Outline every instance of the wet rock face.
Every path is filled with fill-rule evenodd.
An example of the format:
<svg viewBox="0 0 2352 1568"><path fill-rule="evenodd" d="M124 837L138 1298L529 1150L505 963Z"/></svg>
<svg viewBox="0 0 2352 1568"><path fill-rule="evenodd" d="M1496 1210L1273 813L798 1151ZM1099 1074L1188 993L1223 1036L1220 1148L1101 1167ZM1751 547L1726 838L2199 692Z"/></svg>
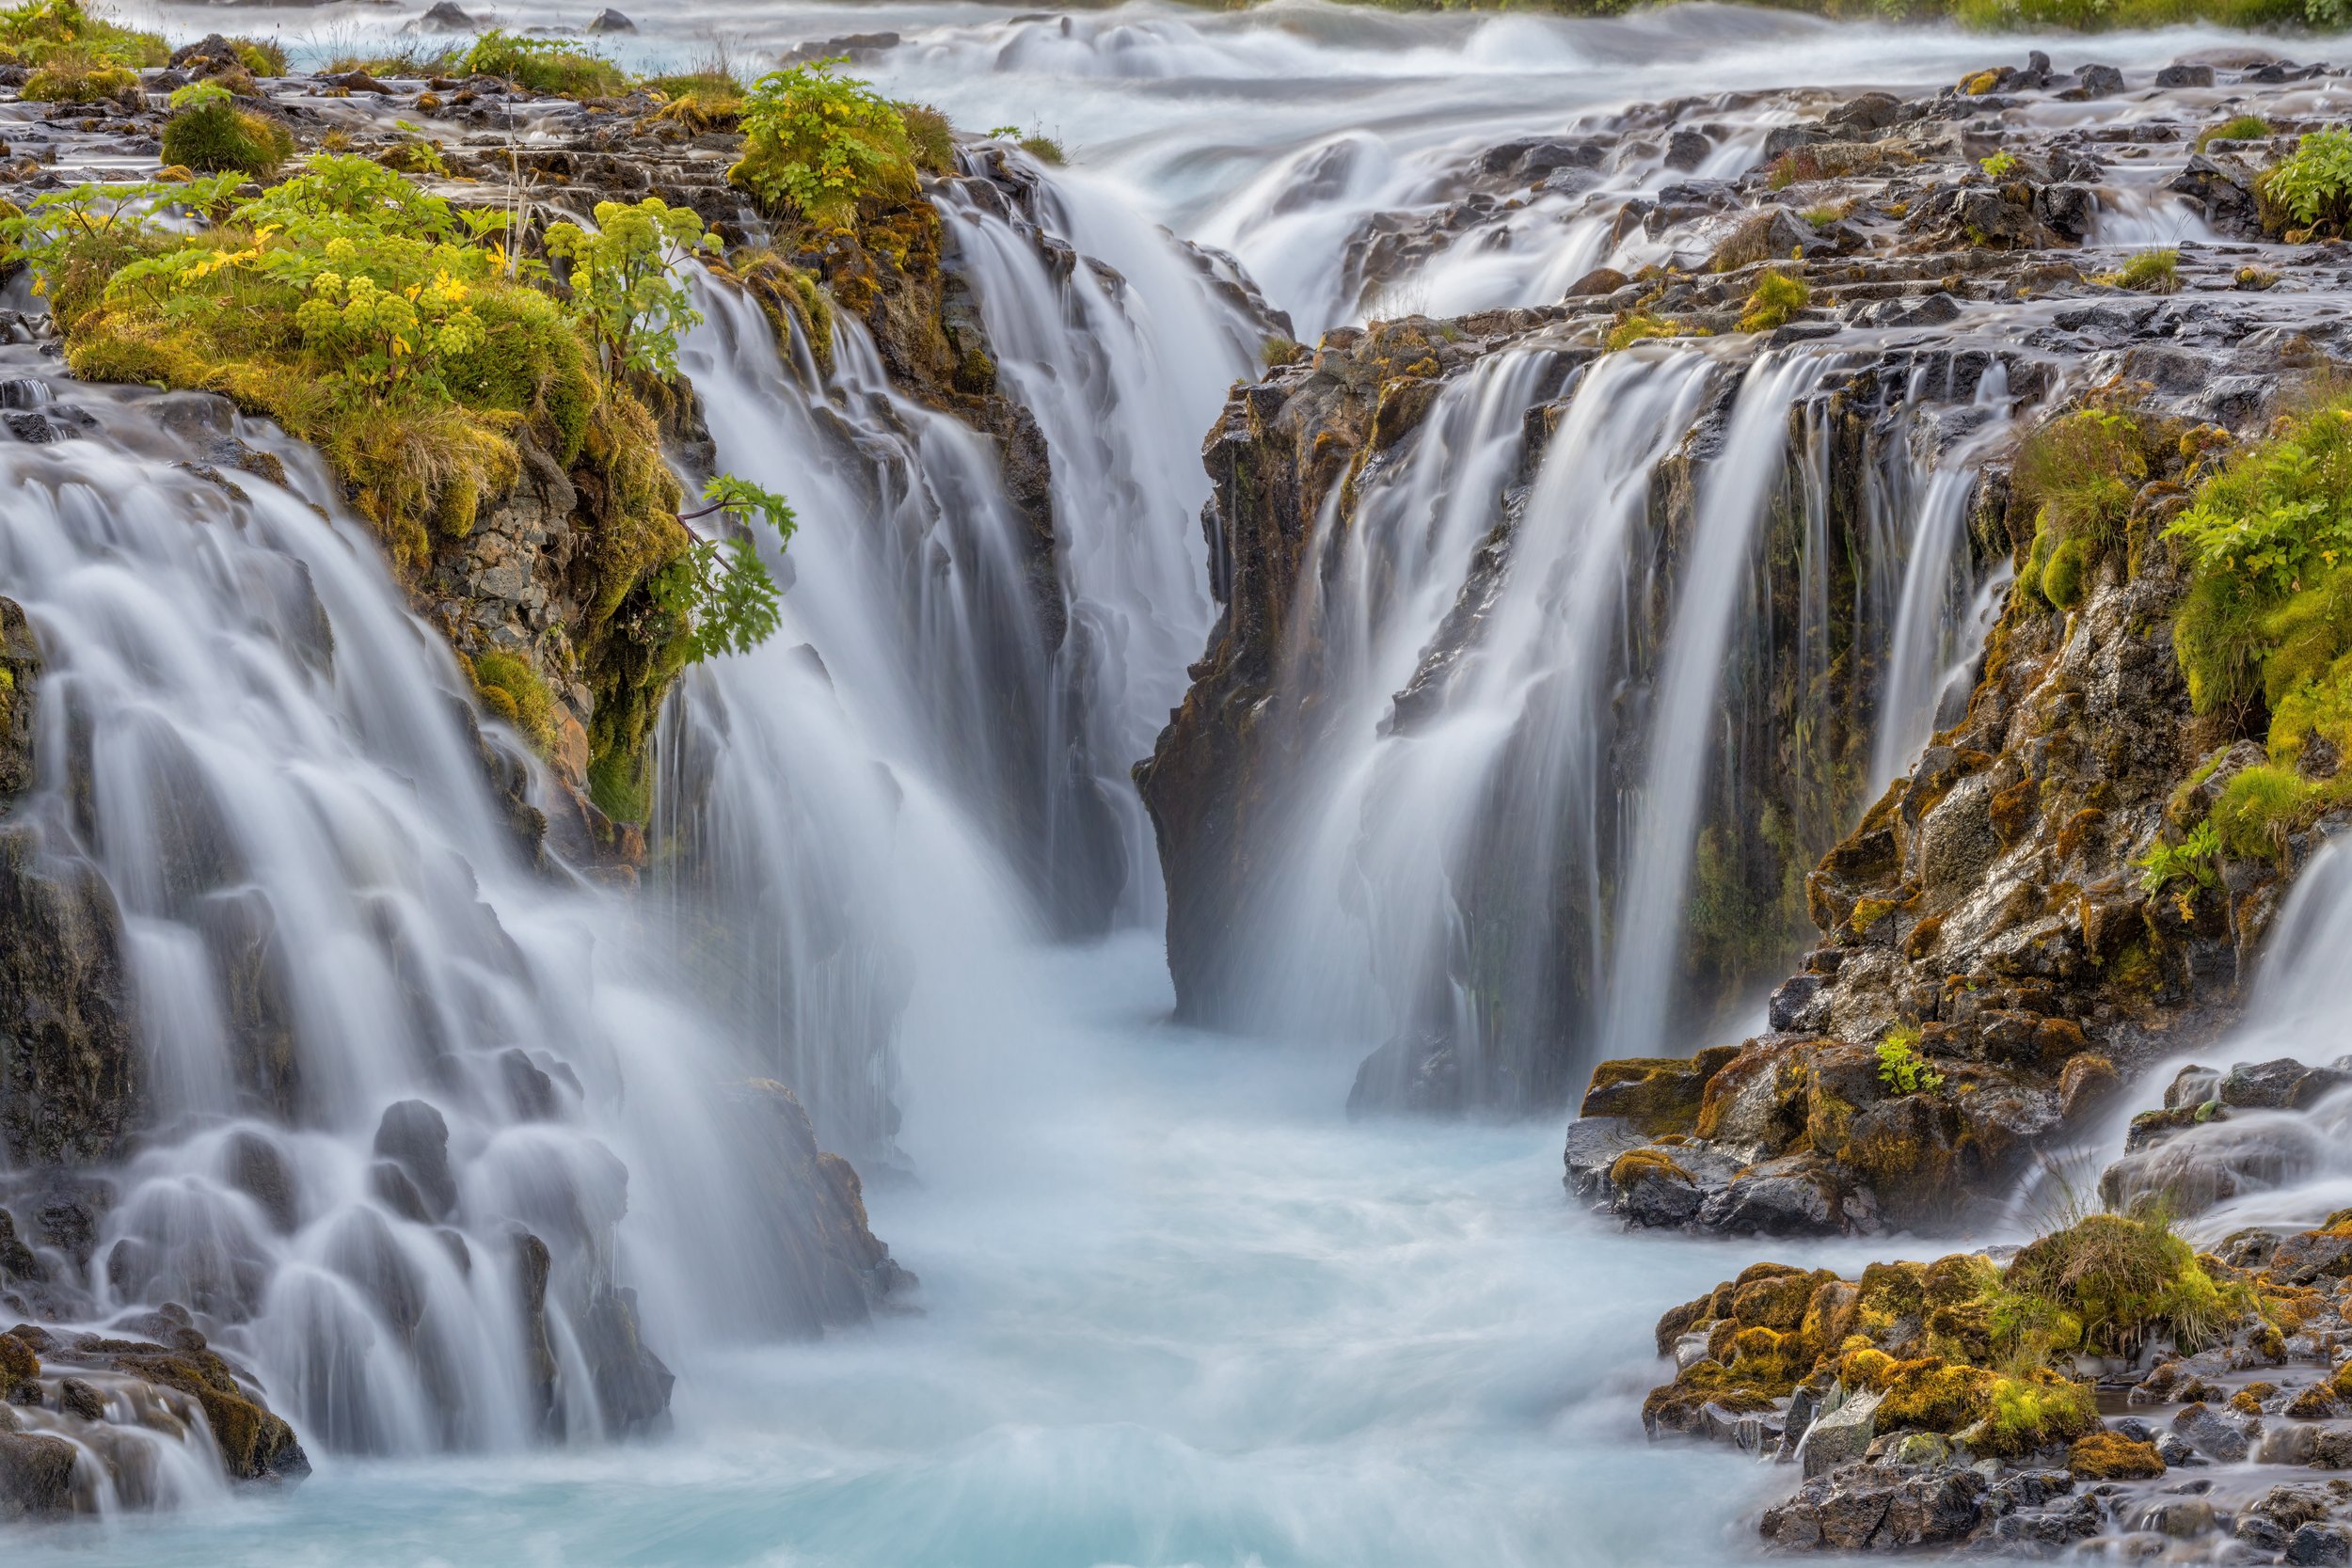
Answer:
<svg viewBox="0 0 2352 1568"><path fill-rule="evenodd" d="M103 879L87 860L50 853L47 834L14 807L34 783L33 738L41 658L20 607L0 599L0 929L8 935L0 943L0 1133L11 1162L21 1164L96 1164L112 1157L139 1118L140 1057L121 955L120 914Z"/></svg>

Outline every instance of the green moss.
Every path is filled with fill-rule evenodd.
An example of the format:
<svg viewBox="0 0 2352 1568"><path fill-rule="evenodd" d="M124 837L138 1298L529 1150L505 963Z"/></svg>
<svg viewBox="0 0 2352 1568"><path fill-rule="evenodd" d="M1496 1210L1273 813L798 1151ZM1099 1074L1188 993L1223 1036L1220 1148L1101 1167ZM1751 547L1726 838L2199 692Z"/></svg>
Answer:
<svg viewBox="0 0 2352 1568"><path fill-rule="evenodd" d="M2084 595L2083 578L2086 568L2086 558L2092 546L2080 537L2062 539L2049 553L2038 579L2041 594L2056 609L2068 611L2078 606Z"/></svg>
<svg viewBox="0 0 2352 1568"><path fill-rule="evenodd" d="M2306 679L2275 697L2267 748L2272 761L2283 768L2296 768L2314 739L2332 746L2340 758L2352 759L2352 653L2340 657L2317 677Z"/></svg>
<svg viewBox="0 0 2352 1568"><path fill-rule="evenodd" d="M1040 134L1022 136L1017 143L1022 150L1040 162L1057 167L1066 162L1065 150L1057 138Z"/></svg>

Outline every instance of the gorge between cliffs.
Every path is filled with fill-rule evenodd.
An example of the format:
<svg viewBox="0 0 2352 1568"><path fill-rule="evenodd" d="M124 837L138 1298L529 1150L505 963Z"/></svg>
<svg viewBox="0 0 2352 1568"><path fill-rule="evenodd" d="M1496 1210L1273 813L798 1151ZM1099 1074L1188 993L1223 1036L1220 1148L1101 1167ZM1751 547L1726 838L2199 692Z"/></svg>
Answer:
<svg viewBox="0 0 2352 1568"><path fill-rule="evenodd" d="M2328 0L1419 9L1297 0L1031 11L960 3L584 8L27 4L0 12L0 1549L18 1564L786 1564L830 1568L1675 1568L1861 1555L2199 1563L2352 1562L2352 46Z"/></svg>

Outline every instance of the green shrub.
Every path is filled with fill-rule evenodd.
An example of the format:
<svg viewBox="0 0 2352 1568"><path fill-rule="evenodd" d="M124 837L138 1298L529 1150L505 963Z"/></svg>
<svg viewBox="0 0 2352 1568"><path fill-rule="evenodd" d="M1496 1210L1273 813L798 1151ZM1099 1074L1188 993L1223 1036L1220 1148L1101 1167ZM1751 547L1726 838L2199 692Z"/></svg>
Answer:
<svg viewBox="0 0 2352 1568"><path fill-rule="evenodd" d="M239 107L229 90L213 82L199 82L174 91L169 101L173 110L161 134L163 163L208 172L237 170L266 179L294 152L290 130L270 115Z"/></svg>
<svg viewBox="0 0 2352 1568"><path fill-rule="evenodd" d="M746 97L741 121L746 145L742 158L729 170L728 180L777 211L826 228L849 227L863 201L912 199L918 188L914 148L902 112L863 82L836 74L843 59L830 59L771 72L756 81Z"/></svg>
<svg viewBox="0 0 2352 1568"><path fill-rule="evenodd" d="M540 94L581 99L612 96L627 89L627 75L609 59L556 40L526 38L493 29L477 40L458 67L463 73L498 76Z"/></svg>
<svg viewBox="0 0 2352 1568"><path fill-rule="evenodd" d="M1979 161L1981 169L1991 178L1997 181L2006 179L2019 167L2019 161L2011 150L2003 149Z"/></svg>
<svg viewBox="0 0 2352 1568"><path fill-rule="evenodd" d="M645 197L633 206L612 201L596 203L595 233L569 223L556 223L545 232L548 254L567 260L572 312L597 348L608 375L642 371L667 378L675 375L675 354L679 334L702 319L690 306L679 274L690 253L717 251L720 242L706 232L701 217L690 208L670 209L660 198Z"/></svg>
<svg viewBox="0 0 2352 1568"><path fill-rule="evenodd" d="M1066 162L1064 149L1057 138L1040 133L1022 137L1017 145L1039 162L1058 167Z"/></svg>
<svg viewBox="0 0 2352 1568"><path fill-rule="evenodd" d="M1787 269L1767 269L1747 300L1738 329L1742 332L1769 332L1786 324L1810 304L1810 290L1798 274Z"/></svg>
<svg viewBox="0 0 2352 1568"><path fill-rule="evenodd" d="M2256 189L2265 228L2275 233L2295 230L2309 230L2324 224L2340 227L2352 217L2352 131L2331 128L2303 135L2296 151L2272 166L2257 179Z"/></svg>

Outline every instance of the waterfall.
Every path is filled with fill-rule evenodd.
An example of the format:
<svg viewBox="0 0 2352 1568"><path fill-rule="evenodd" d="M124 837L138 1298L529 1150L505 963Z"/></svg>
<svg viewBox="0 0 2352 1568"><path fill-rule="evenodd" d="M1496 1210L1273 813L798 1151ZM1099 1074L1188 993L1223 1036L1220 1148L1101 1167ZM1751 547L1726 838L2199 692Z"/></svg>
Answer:
<svg viewBox="0 0 2352 1568"><path fill-rule="evenodd" d="M138 1022L118 1069L136 1085L133 1125L83 1131L62 1167L21 1164L0 1191L29 1233L36 1271L10 1264L12 1308L50 1323L102 1327L176 1310L252 1377L316 1451L384 1454L496 1449L644 1429L662 1420L670 1375L647 1346L803 1332L866 1314L862 1282L819 1232L824 1206L797 1160L788 1100L761 1089L703 1005L617 895L531 860L514 824L527 766L515 736L474 732L453 657L400 603L380 551L311 454L208 398L57 384L42 417L53 438L0 441L0 478L12 499L0 571L41 646L33 786L10 820L11 865L40 886L88 890L100 916L119 911L123 978ZM56 1129L10 1127L20 1162ZM8 349L16 373L46 373L31 350Z"/></svg>

